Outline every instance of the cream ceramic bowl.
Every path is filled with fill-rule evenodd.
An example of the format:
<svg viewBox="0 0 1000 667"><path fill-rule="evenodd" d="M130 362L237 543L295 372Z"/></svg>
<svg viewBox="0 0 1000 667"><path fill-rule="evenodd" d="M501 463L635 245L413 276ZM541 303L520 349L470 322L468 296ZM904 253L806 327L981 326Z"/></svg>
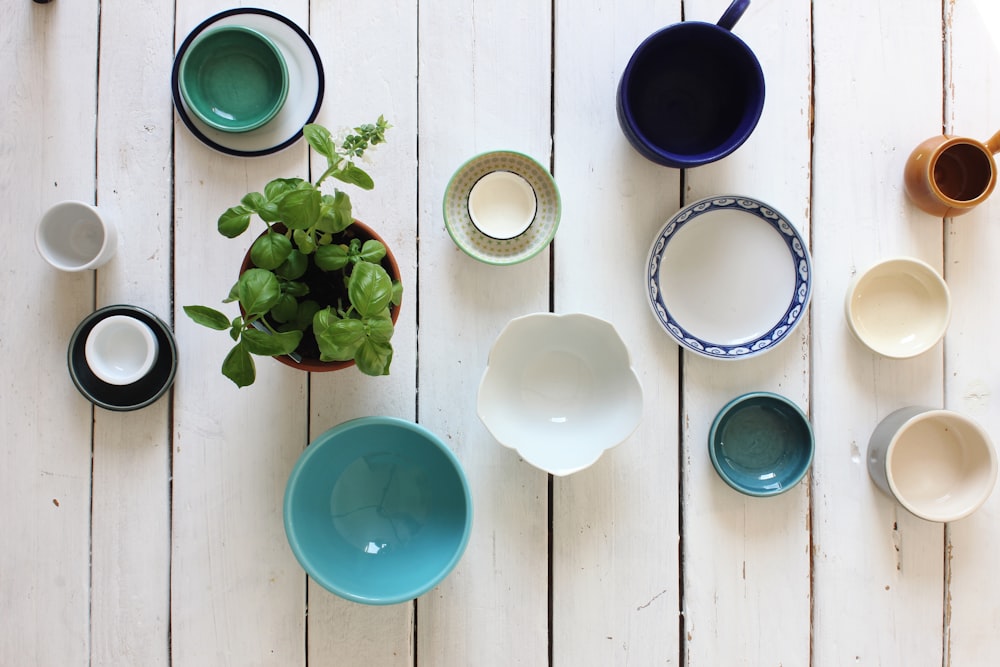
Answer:
<svg viewBox="0 0 1000 667"><path fill-rule="evenodd" d="M891 358L907 358L916 356L932 348L943 336L950 320L951 304L949 290L944 280L929 264L913 258L899 257L882 261L855 277L848 290L845 305L847 323L855 336L872 351Z"/></svg>
<svg viewBox="0 0 1000 667"><path fill-rule="evenodd" d="M513 319L502 331L492 347L478 393L477 413L485 426L500 444L516 450L527 462L554 475L567 475L585 468L596 462L604 451L624 441L640 423L643 405L642 390L625 344L609 322L589 315L538 313Z"/></svg>

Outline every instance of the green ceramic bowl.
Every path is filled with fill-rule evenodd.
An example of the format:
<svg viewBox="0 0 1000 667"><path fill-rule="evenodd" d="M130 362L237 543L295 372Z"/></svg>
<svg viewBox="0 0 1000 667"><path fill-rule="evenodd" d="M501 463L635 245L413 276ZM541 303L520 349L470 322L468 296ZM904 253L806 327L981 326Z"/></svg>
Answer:
<svg viewBox="0 0 1000 667"><path fill-rule="evenodd" d="M810 423L800 408L787 398L768 392L753 392L738 397L729 402L717 415L710 429L708 445L711 461L720 477L735 490L750 496L773 496L789 490L803 478L812 461L814 446L814 439Z"/></svg>
<svg viewBox="0 0 1000 667"><path fill-rule="evenodd" d="M253 29L241 26L224 26L206 32L192 44L183 55L180 66L179 86L182 98L189 111L211 127L228 132L245 132L263 126L280 111L288 93L288 70L283 56L278 48L266 35Z"/></svg>

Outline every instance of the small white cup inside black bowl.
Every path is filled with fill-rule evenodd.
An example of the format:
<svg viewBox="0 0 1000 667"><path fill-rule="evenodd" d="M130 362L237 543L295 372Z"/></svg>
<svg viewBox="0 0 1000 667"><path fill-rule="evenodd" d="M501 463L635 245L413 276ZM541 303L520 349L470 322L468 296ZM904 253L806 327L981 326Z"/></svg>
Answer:
<svg viewBox="0 0 1000 667"><path fill-rule="evenodd" d="M97 322L88 334L84 347L87 363L92 372L104 382L115 385L130 385L142 379L152 368L157 357L158 343L155 334L149 325L132 316L121 314L108 317Z"/></svg>
<svg viewBox="0 0 1000 667"><path fill-rule="evenodd" d="M70 339L67 356L69 374L74 384L83 396L99 407L114 411L128 411L140 409L153 403L165 394L174 381L178 363L177 345L170 327L152 313L140 307L129 305L114 305L97 310L80 322ZM157 350L153 364L138 380L128 384L115 384L104 380L94 372L87 360L86 345L91 333L100 322L115 316L123 316L133 318L150 330L155 338Z"/></svg>

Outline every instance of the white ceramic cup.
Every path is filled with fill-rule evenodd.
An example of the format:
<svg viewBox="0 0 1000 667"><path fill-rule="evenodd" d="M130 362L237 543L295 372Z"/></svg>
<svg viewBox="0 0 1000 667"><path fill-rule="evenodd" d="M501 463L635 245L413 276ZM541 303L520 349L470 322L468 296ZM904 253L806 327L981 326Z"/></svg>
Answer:
<svg viewBox="0 0 1000 667"><path fill-rule="evenodd" d="M534 190L528 181L521 176L511 171L500 170L485 174L471 188L468 201L469 214L473 223L480 232L489 237L502 240L515 238L525 232L534 220L537 208L537 200Z"/></svg>
<svg viewBox="0 0 1000 667"><path fill-rule="evenodd" d="M868 448L868 470L876 485L914 515L930 521L943 522L955 521L969 515L986 501L994 488L997 476L997 459L994 445L988 434L973 420L953 411L915 406L898 409L882 420L872 433Z"/></svg>
<svg viewBox="0 0 1000 667"><path fill-rule="evenodd" d="M951 307L950 293L946 283L936 270L923 261L906 257L900 257L881 261L853 279L847 293L845 304L846 320L853 334L872 351L891 358L910 358L929 350L944 336L950 319Z"/></svg>
<svg viewBox="0 0 1000 667"><path fill-rule="evenodd" d="M95 375L104 382L115 385L125 385L134 383L143 378L151 369L157 357L158 349L158 342L151 328L139 319L126 315L114 315L101 320L92 328L87 337L84 350L88 366Z"/></svg>
<svg viewBox="0 0 1000 667"><path fill-rule="evenodd" d="M118 249L118 229L93 206L79 201L64 201L54 205L45 212L36 226L35 241L38 252L49 264L62 271L79 271L95 269L109 261Z"/></svg>

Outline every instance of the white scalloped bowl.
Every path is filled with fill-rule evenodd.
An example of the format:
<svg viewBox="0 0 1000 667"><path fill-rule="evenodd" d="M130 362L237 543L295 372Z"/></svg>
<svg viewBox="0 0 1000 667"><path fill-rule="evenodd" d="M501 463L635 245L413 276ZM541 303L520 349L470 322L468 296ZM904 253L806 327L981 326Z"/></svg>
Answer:
<svg viewBox="0 0 1000 667"><path fill-rule="evenodd" d="M631 435L641 420L643 405L642 389L625 344L613 326L607 321L585 314L536 313L517 318L508 323L494 343L478 392L477 413L488 430L501 445L514 449L530 464L554 475L563 476L584 469L598 460L604 451L619 444Z"/></svg>

